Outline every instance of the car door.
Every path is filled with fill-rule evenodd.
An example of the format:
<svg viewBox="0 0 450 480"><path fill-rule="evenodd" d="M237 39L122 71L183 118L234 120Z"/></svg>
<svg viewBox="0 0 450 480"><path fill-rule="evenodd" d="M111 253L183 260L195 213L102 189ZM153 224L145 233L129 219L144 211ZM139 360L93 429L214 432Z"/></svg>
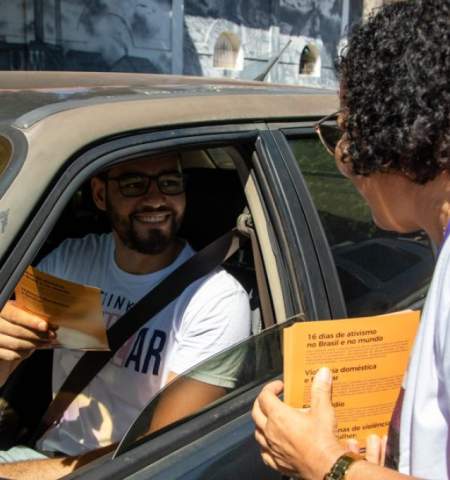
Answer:
<svg viewBox="0 0 450 480"><path fill-rule="evenodd" d="M253 141L254 149L248 170L243 181L254 225L262 251L263 265L277 325L268 328L237 347L246 352L245 374L241 384L222 399L192 416L151 435L141 438L141 425L148 425L149 417L144 414L123 441L121 447L114 456L108 455L72 474L68 478L193 478L281 478L278 474L269 470L262 462L253 435L254 426L250 415L251 405L265 382L282 374L281 333L289 320L329 318L333 315L323 283L316 251L301 197L297 195L294 179L286 167L286 158L279 152L273 137L264 125L253 126L244 139ZM223 353L223 358L209 361L222 364L235 354L235 349ZM196 138L190 137L189 144L195 143L204 145L212 139L199 138L197 130ZM236 140L243 139L243 126L239 126L240 134L234 133ZM228 130L227 141L233 140L232 126ZM214 135L217 140L222 134L215 129ZM199 364L198 369L207 368L204 364ZM152 401L157 402L164 392ZM151 403L147 411L153 411Z"/></svg>

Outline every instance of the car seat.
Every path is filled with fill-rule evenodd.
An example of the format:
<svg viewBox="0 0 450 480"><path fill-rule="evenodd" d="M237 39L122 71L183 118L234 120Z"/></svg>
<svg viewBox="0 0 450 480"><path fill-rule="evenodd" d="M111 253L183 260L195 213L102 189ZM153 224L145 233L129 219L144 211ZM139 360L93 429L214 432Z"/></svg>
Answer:
<svg viewBox="0 0 450 480"><path fill-rule="evenodd" d="M187 197L187 205L184 219L180 231L180 236L187 239L195 250L200 250L219 237L236 226L239 215L243 213L247 205L243 187L235 170L199 168L184 170L188 177L186 193ZM249 240L239 251L224 263L223 267L240 282L249 295L252 314L252 334L258 333L261 329L261 319L258 293L251 244Z"/></svg>

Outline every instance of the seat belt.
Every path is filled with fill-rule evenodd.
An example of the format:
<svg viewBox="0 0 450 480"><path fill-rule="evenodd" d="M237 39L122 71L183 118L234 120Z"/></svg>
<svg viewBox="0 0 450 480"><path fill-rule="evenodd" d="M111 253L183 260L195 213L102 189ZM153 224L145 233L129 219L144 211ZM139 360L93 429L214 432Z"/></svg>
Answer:
<svg viewBox="0 0 450 480"><path fill-rule="evenodd" d="M107 330L110 351L88 351L80 359L68 376L62 386L49 406L36 430L29 441L34 444L51 426L59 421L63 413L75 398L90 382L130 337L175 299L192 283L214 270L237 251L245 238L238 228L234 228L208 245L185 262L164 279L140 300L114 324Z"/></svg>

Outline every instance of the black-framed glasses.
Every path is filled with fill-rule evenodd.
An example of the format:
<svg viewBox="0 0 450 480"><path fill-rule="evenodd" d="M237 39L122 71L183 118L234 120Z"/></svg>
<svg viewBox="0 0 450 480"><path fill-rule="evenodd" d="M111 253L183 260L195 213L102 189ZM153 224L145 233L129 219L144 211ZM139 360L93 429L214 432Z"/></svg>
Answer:
<svg viewBox="0 0 450 480"><path fill-rule="evenodd" d="M186 176L179 172L164 172L157 175L147 175L140 173L125 173L116 177L102 177L107 181L116 181L122 195L126 197L138 197L147 193L150 187L152 181L156 181L157 186L160 192L165 195L178 195L185 192L186 182Z"/></svg>
<svg viewBox="0 0 450 480"><path fill-rule="evenodd" d="M342 128L336 123L334 125L326 124L331 120L336 120L340 112L340 110L321 119L314 127L314 129L326 150L331 156L335 157L335 153L336 147L342 136L344 132Z"/></svg>

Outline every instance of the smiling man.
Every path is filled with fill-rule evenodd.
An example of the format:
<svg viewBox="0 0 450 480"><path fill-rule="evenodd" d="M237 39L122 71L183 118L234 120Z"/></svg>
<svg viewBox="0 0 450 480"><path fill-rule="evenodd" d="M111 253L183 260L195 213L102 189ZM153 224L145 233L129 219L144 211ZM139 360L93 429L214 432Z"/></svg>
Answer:
<svg viewBox="0 0 450 480"><path fill-rule="evenodd" d="M127 273L140 274L156 271L171 264L186 245L176 235L182 221L186 205L186 199L184 191L185 181L178 156L156 157L150 161L146 158L112 168L106 173L92 179L91 184L95 204L101 210L106 212L110 220L116 247L116 261Z"/></svg>
<svg viewBox="0 0 450 480"><path fill-rule="evenodd" d="M29 461L0 466L0 476L11 478L32 478L38 468L41 478L56 478L73 470L78 456L118 441L140 411L161 388L178 375L199 362L245 338L250 334L250 312L247 294L239 283L222 269L218 269L194 283L127 341L82 393L72 403L59 423L51 427L38 442L35 451L21 446L0 455L6 463L24 459ZM178 154L140 158L114 167L90 180L93 198L97 207L109 216L112 233L98 235L90 234L83 238L66 240L39 264L38 269L65 279L101 288L105 321L108 327L149 291L195 253L188 243L177 235L186 208L185 179ZM9 301L0 314L0 380L4 382L17 365L37 347L50 343L56 335L43 320L19 309ZM218 375L209 383L191 379L184 380L183 387L170 401L171 408L159 408L162 416L154 423L159 427L184 416L223 395L226 389L234 386L232 377ZM78 351L59 349L54 351L53 390L57 391L83 353ZM74 461L64 458L42 460L48 452L72 456Z"/></svg>

